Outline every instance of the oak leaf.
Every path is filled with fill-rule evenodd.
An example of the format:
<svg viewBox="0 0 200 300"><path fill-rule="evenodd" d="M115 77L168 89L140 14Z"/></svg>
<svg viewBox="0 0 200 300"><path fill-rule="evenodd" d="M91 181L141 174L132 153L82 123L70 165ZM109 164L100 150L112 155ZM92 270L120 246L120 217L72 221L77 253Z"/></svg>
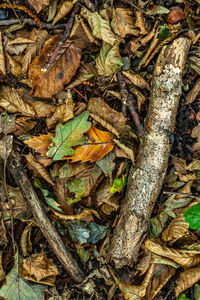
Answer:
<svg viewBox="0 0 200 300"><path fill-rule="evenodd" d="M86 110L85 112L84 112L77 117L76 117L69 121L65 124L58 124L56 127L56 132L55 137L51 137L53 144L49 146L49 151L46 153L48 157L52 157L54 161L56 160L60 160L65 156L70 155L70 156L74 155L74 150L71 148L78 145L80 145L86 142L86 137L82 135L89 130L91 123L87 121L89 114Z"/></svg>
<svg viewBox="0 0 200 300"><path fill-rule="evenodd" d="M108 132L99 130L93 126L88 130L87 135L89 136L89 140L87 144L76 147L74 151L74 155L72 156L65 157L65 159L70 159L74 162L80 161L84 162L91 161L89 162L94 162L101 159L102 158L109 152L113 149L114 145L112 141L112 135Z"/></svg>
<svg viewBox="0 0 200 300"><path fill-rule="evenodd" d="M48 55L54 50L58 43L61 35L56 35L47 40L43 49L40 55L36 57L30 65L28 74L33 83L33 88L32 92L33 96L44 98L51 98L55 94L61 90L62 90L65 84L68 84L75 73L80 64L81 55L81 51L73 41L67 40L60 50L62 54L46 71L45 66L48 62L49 58Z"/></svg>

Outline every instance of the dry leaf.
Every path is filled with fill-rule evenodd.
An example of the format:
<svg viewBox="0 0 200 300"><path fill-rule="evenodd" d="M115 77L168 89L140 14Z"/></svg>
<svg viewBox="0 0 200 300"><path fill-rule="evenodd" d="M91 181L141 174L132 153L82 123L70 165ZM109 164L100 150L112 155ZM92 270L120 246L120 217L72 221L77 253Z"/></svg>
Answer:
<svg viewBox="0 0 200 300"><path fill-rule="evenodd" d="M63 89L64 85L70 82L80 64L81 55L81 51L72 41L68 40L65 43L61 48L62 54L53 64L48 70L43 69L49 58L48 55L57 45L61 35L56 35L47 40L43 49L40 55L36 57L30 65L28 74L33 83L33 88L32 95L43 98L50 98L61 90Z"/></svg>
<svg viewBox="0 0 200 300"><path fill-rule="evenodd" d="M28 132L34 128L36 124L36 121L35 121L29 117L25 116L19 116L21 117L17 117L15 121L15 127L13 133L17 136L21 135Z"/></svg>
<svg viewBox="0 0 200 300"><path fill-rule="evenodd" d="M158 255L166 257L172 260L184 268L187 268L195 266L200 263L200 256L188 253L183 253L179 250L175 249L160 245L158 242L158 240L151 239L147 239L145 242L145 247L150 251Z"/></svg>
<svg viewBox="0 0 200 300"><path fill-rule="evenodd" d="M43 118L48 116L55 112L55 106L51 104L47 103L43 101L38 101L30 99L26 99L28 100L26 102L30 104L33 108L35 112L37 117L39 118Z"/></svg>
<svg viewBox="0 0 200 300"><path fill-rule="evenodd" d="M22 252L24 257L28 256L28 254L32 252L32 248L31 235L31 231L33 226L36 226L36 223L33 221L31 221L26 227L23 231L21 235L20 242Z"/></svg>
<svg viewBox="0 0 200 300"><path fill-rule="evenodd" d="M108 132L99 130L93 126L86 132L89 138L89 139L88 143L84 145L78 146L74 149L74 155L72 156L65 157L65 159L70 159L74 162L80 161L84 162L91 161L89 162L94 162L101 159L102 158L109 152L113 149L114 145L112 141L112 135Z"/></svg>
<svg viewBox="0 0 200 300"><path fill-rule="evenodd" d="M13 56L11 56L7 53L6 52L7 62L7 67L8 73L10 73L17 77L19 77L21 75L22 71L22 67L20 63L15 60Z"/></svg>
<svg viewBox="0 0 200 300"><path fill-rule="evenodd" d="M27 46L25 54L23 57L22 62L22 71L25 75L31 62L31 60L35 58L35 56L40 54L41 48L45 41L48 35L48 32L45 30L39 30L34 28L31 32L30 35L30 39L36 40L32 44Z"/></svg>
<svg viewBox="0 0 200 300"><path fill-rule="evenodd" d="M4 54L4 50L2 42L2 32L0 29L0 73L5 76L6 75L5 60Z"/></svg>
<svg viewBox="0 0 200 300"><path fill-rule="evenodd" d="M53 25L66 16L70 12L74 5L78 0L74 0L70 1L65 1L63 2L58 10L57 14L56 15L54 18L52 25L53 23Z"/></svg>
<svg viewBox="0 0 200 300"><path fill-rule="evenodd" d="M189 224L185 222L185 217L182 215L184 214L181 214L177 216L170 224L162 233L162 238L164 241L168 241L175 240L181 237L188 232L189 226Z"/></svg>
<svg viewBox="0 0 200 300"><path fill-rule="evenodd" d="M130 92L134 95L136 96L137 100L137 106L139 113L143 105L147 99L142 93L141 91L134 86L133 86L131 87L130 88Z"/></svg>
<svg viewBox="0 0 200 300"><path fill-rule="evenodd" d="M114 7L112 12L113 14L111 25L113 30L116 34L120 35L120 37L124 38L127 34L131 34L137 36L140 34L138 30L136 28L132 10L129 8L118 8L114 9Z"/></svg>
<svg viewBox="0 0 200 300"><path fill-rule="evenodd" d="M53 186L54 186L54 182L52 181L51 177L46 169L40 164L35 160L34 156L30 153L26 155L24 155L27 161L27 165L30 170L32 171L34 176L37 177L37 176L42 178L47 181L47 182Z"/></svg>
<svg viewBox="0 0 200 300"><path fill-rule="evenodd" d="M154 264L154 269L151 280L150 281L147 287L146 294L146 299L150 300L154 298L162 288L168 281L176 272L176 269L170 266L165 265L161 264Z"/></svg>
<svg viewBox="0 0 200 300"><path fill-rule="evenodd" d="M2 86L0 90L0 106L7 110L8 112L15 113L21 113L21 114L34 117L36 114L34 110L31 105L27 103L22 99L21 94L19 89L11 88L7 86Z"/></svg>
<svg viewBox="0 0 200 300"><path fill-rule="evenodd" d="M55 109L54 113L50 116L46 118L46 122L48 129L50 129L54 127L57 123L66 123L66 122L74 117L74 109L75 105L72 99L68 98L61 104L56 106Z"/></svg>
<svg viewBox="0 0 200 300"><path fill-rule="evenodd" d="M25 259L23 259L19 267L19 271L22 276L26 279L35 282L42 284L46 284L52 286L53 286L57 275L59 274L59 272L56 266L53 262L53 259L51 259L47 258L45 253L43 249L40 253L34 254L33 254L29 257Z"/></svg>
<svg viewBox="0 0 200 300"><path fill-rule="evenodd" d="M180 274L177 280L176 281L175 294L177 298L179 294L185 290L189 288L194 284L200 280L200 266L197 267L193 268L192 268L188 270L188 269L180 273Z"/></svg>
<svg viewBox="0 0 200 300"><path fill-rule="evenodd" d="M83 83L91 78L95 75L97 75L97 73L96 69L91 62L86 64L81 64L80 68L78 69L77 74L75 78L67 87L67 88L71 89L76 86Z"/></svg>
<svg viewBox="0 0 200 300"><path fill-rule="evenodd" d="M71 221L76 220L86 222L88 224L93 221L94 221L93 214L97 217L100 218L98 212L93 209L84 209L80 214L72 215L65 215L56 211L51 208L50 208L53 213L62 220L66 220Z"/></svg>
<svg viewBox="0 0 200 300"><path fill-rule="evenodd" d="M33 7L38 14L45 6L49 5L49 0L27 0L29 4L29 5Z"/></svg>
<svg viewBox="0 0 200 300"><path fill-rule="evenodd" d="M4 138L0 140L0 159L7 160L7 159L12 151L13 147L13 135L7 135L3 137Z"/></svg>
<svg viewBox="0 0 200 300"><path fill-rule="evenodd" d="M140 75L136 74L133 74L128 71L122 71L122 72L133 84L142 89L145 89L150 90L149 84L147 83L145 79L143 79Z"/></svg>
<svg viewBox="0 0 200 300"><path fill-rule="evenodd" d="M138 260L136 267L136 269L140 271L140 276L141 276L146 273L150 265L152 257L152 253L146 249L146 248L142 246L142 253Z"/></svg>
<svg viewBox="0 0 200 300"><path fill-rule="evenodd" d="M174 155L172 162L173 163L175 168L178 173L182 174L186 174L187 170L186 169L186 160L182 159L183 158L175 157Z"/></svg>
<svg viewBox="0 0 200 300"><path fill-rule="evenodd" d="M35 136L29 139L24 141L24 143L28 145L29 147L33 149L37 152L41 154L42 156L46 156L47 151L49 150L48 148L51 143L50 135L51 136L53 135L49 133L50 134L45 135Z"/></svg>
<svg viewBox="0 0 200 300"><path fill-rule="evenodd" d="M141 35L145 35L149 33L148 32L146 28L144 19L143 14L141 10L136 10L136 21L135 26L139 28L140 29L140 33Z"/></svg>

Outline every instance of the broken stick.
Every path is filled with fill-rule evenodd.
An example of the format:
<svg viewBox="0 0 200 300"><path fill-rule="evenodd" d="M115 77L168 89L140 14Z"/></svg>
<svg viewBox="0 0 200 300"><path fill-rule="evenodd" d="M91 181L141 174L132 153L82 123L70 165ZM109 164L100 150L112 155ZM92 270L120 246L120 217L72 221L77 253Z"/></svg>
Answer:
<svg viewBox="0 0 200 300"><path fill-rule="evenodd" d="M171 146L169 138L169 133L173 133L176 119L176 115L182 88L182 77L187 56L190 45L190 40L186 38L182 37L173 41L171 45L163 47L157 61L155 68L151 91L149 108L145 122L145 133L142 139L138 154L136 165L131 167L128 180L126 196L120 212L119 221L114 231L108 255L108 259L115 262L117 268L127 265L133 265L137 260L139 249L149 229L149 222L154 205L161 190L166 172Z"/></svg>
<svg viewBox="0 0 200 300"><path fill-rule="evenodd" d="M70 253L65 246L62 240L48 218L41 203L26 174L21 164L20 159L20 155L17 152L10 156L8 164L9 169L24 198L27 202L34 217L39 227L53 250L55 254L67 271L75 281L80 282L84 281L84 276L78 265Z"/></svg>

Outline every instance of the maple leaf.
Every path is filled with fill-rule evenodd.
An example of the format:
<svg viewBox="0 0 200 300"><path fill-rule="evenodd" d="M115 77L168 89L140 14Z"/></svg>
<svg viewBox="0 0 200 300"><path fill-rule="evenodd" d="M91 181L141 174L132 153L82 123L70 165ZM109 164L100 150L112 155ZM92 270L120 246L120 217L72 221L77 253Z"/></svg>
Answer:
<svg viewBox="0 0 200 300"><path fill-rule="evenodd" d="M108 132L99 130L93 126L92 126L87 133L89 137L89 141L86 145L82 145L75 148L74 151L74 155L69 157L64 157L64 159L72 159L73 162L81 161L84 162L89 161L94 162L101 159L103 157L114 148L114 144L112 141L112 135Z"/></svg>
<svg viewBox="0 0 200 300"><path fill-rule="evenodd" d="M89 114L86 110L85 112L84 112L77 117L76 117L69 121L65 124L58 124L56 127L56 132L55 137L51 136L51 139L53 143L52 147L50 144L49 150L46 154L47 156L52 157L54 161L56 160L60 160L65 156L74 154L74 150L71 148L78 145L80 145L86 142L86 137L82 135L89 130L91 123L87 121Z"/></svg>

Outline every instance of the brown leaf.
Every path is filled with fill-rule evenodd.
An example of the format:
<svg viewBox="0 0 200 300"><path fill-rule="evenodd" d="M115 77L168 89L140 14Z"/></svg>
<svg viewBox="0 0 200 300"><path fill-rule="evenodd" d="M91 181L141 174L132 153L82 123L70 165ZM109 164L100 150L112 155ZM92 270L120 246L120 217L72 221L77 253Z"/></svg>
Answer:
<svg viewBox="0 0 200 300"><path fill-rule="evenodd" d="M53 262L53 259L51 259L47 258L45 253L43 249L41 252L36 254L32 254L29 258L23 259L19 267L19 271L22 276L26 279L35 282L42 284L46 284L52 286L53 286L57 275L59 274L59 272L56 266Z"/></svg>
<svg viewBox="0 0 200 300"><path fill-rule="evenodd" d="M193 268L192 268L188 270L188 269L180 273L180 274L177 280L176 281L175 294L177 298L179 294L185 290L189 288L198 281L200 280L200 266L197 267Z"/></svg>
<svg viewBox="0 0 200 300"><path fill-rule="evenodd" d="M86 145L78 146L74 149L74 155L72 156L65 157L65 159L70 159L74 162L80 161L84 162L91 161L89 162L94 162L101 159L102 158L109 152L113 149L114 145L112 141L112 137L110 133L105 131L101 131L93 126L88 130L87 135L89 136L89 140L87 144Z"/></svg>
<svg viewBox="0 0 200 300"><path fill-rule="evenodd" d="M177 216L170 224L162 233L162 238L164 241L168 241L175 240L181 237L186 233L188 232L189 227L189 223L186 223L185 221L185 217L182 215L184 214L181 214Z"/></svg>
<svg viewBox="0 0 200 300"><path fill-rule="evenodd" d="M31 99L27 99L27 101L26 102L30 104L33 108L38 118L43 118L48 116L55 112L55 106L51 104L47 103L43 101L36 101Z"/></svg>
<svg viewBox="0 0 200 300"><path fill-rule="evenodd" d="M38 14L45 6L49 5L49 0L28 0L29 5L33 7Z"/></svg>
<svg viewBox="0 0 200 300"><path fill-rule="evenodd" d="M1 250L0 255L0 281L3 281L6 277L6 273L5 273L3 268L2 261L3 252Z"/></svg>
<svg viewBox="0 0 200 300"><path fill-rule="evenodd" d="M61 104L56 106L55 109L54 113L50 116L46 118L46 122L48 129L52 129L57 123L66 123L66 122L74 117L74 109L75 105L72 99L68 98Z"/></svg>
<svg viewBox="0 0 200 300"><path fill-rule="evenodd" d="M54 16L53 24L57 23L57 22L63 18L70 12L74 5L78 0L74 0L70 1L65 1L63 2L58 10L58 11L55 17Z"/></svg>
<svg viewBox="0 0 200 300"><path fill-rule="evenodd" d="M188 104L193 102L199 94L200 90L200 79L198 79L193 87L189 92L186 98L186 103Z"/></svg>
<svg viewBox="0 0 200 300"><path fill-rule="evenodd" d="M145 22L142 11L140 10L136 10L136 21L135 26L139 28L140 29L140 33L141 35L145 35L149 33L148 32L146 28Z"/></svg>
<svg viewBox="0 0 200 300"><path fill-rule="evenodd" d="M12 73L14 76L18 77L20 76L22 72L22 68L21 64L14 59L15 58L11 56L7 53L6 52L7 62L7 67L8 73Z"/></svg>
<svg viewBox="0 0 200 300"><path fill-rule="evenodd" d="M170 266L165 265L161 264L154 264L154 269L151 280L150 281L147 287L146 294L146 299L150 300L154 298L162 288L175 273L176 271L176 269Z"/></svg>
<svg viewBox="0 0 200 300"><path fill-rule="evenodd" d="M43 98L51 98L55 94L61 90L62 90L65 84L68 84L75 73L80 64L81 55L81 51L72 41L68 40L65 43L61 48L62 54L57 61L55 61L51 67L47 71L43 68L49 60L48 55L57 45L61 35L56 35L47 40L43 49L40 55L36 57L30 65L28 74L33 83L33 88L32 95Z"/></svg>
<svg viewBox="0 0 200 300"><path fill-rule="evenodd" d="M20 242L22 252L24 257L28 256L28 254L32 252L32 248L31 235L31 231L33 226L36 226L36 223L34 221L30 221L29 223L23 231L21 235Z"/></svg>
<svg viewBox="0 0 200 300"><path fill-rule="evenodd" d="M80 214L72 215L65 215L56 211L51 208L54 214L62 220L67 220L71 221L75 220L82 221L86 222L88 224L93 221L94 221L93 214L97 217L100 218L98 212L92 209L84 209Z"/></svg>
<svg viewBox="0 0 200 300"><path fill-rule="evenodd" d="M76 86L91 78L95 75L97 75L97 73L96 69L93 65L92 63L86 63L88 64L81 65L74 80L66 87L70 89L71 89Z"/></svg>
<svg viewBox="0 0 200 300"><path fill-rule="evenodd" d="M8 112L15 113L21 113L21 114L34 117L36 114L34 110L31 105L27 103L22 99L21 94L19 89L11 88L7 86L2 86L0 90L0 106L7 110Z"/></svg>
<svg viewBox="0 0 200 300"><path fill-rule="evenodd" d="M118 8L114 9L114 7L112 12L113 14L111 25L114 32L119 35L123 38L128 34L131 34L137 36L139 35L139 30L136 29L135 22L133 17L133 13L131 9L129 8Z"/></svg>
<svg viewBox="0 0 200 300"><path fill-rule="evenodd" d="M2 32L0 29L0 72L2 75L6 75L5 60L4 54L4 50L2 42Z"/></svg>
<svg viewBox="0 0 200 300"><path fill-rule="evenodd" d="M35 121L29 117L25 116L19 116L21 117L17 117L15 121L15 127L13 133L17 136L21 135L28 132L34 128L36 124L36 121Z"/></svg>
<svg viewBox="0 0 200 300"><path fill-rule="evenodd" d="M143 79L140 75L136 74L133 74L128 71L122 71L122 72L133 84L142 89L145 89L150 90L149 84L147 83L145 79Z"/></svg>
<svg viewBox="0 0 200 300"><path fill-rule="evenodd" d="M173 163L175 168L178 173L182 174L186 174L187 170L186 169L186 160L183 159L178 157L173 157L172 163Z"/></svg>
<svg viewBox="0 0 200 300"><path fill-rule="evenodd" d="M24 143L28 145L29 147L33 149L37 152L41 154L42 156L46 156L47 151L49 150L48 148L51 142L50 136L54 135L50 133L46 135L34 136L34 137L24 141Z"/></svg>
<svg viewBox="0 0 200 300"><path fill-rule="evenodd" d="M112 211L114 210L116 211L119 207L119 201L120 197L119 195L110 193L110 190L112 186L112 183L108 178L105 183L102 184L96 193L96 198L97 206L101 206L101 210L105 213L108 214ZM106 208L105 205L103 204L107 204ZM102 207L102 204L103 205L105 206ZM108 207L109 204L109 209Z"/></svg>
<svg viewBox="0 0 200 300"><path fill-rule="evenodd" d="M27 161L27 165L29 169L33 172L34 176L37 176L42 178L47 181L47 182L53 186L54 186L54 182L52 181L51 177L46 169L40 164L35 160L34 156L30 153L26 155L24 155Z"/></svg>
<svg viewBox="0 0 200 300"><path fill-rule="evenodd" d="M172 260L184 268L187 268L195 266L200 263L200 256L188 253L183 253L179 250L160 245L158 242L158 240L151 239L147 239L145 242L145 247L150 251L161 256L167 257L168 258Z"/></svg>

